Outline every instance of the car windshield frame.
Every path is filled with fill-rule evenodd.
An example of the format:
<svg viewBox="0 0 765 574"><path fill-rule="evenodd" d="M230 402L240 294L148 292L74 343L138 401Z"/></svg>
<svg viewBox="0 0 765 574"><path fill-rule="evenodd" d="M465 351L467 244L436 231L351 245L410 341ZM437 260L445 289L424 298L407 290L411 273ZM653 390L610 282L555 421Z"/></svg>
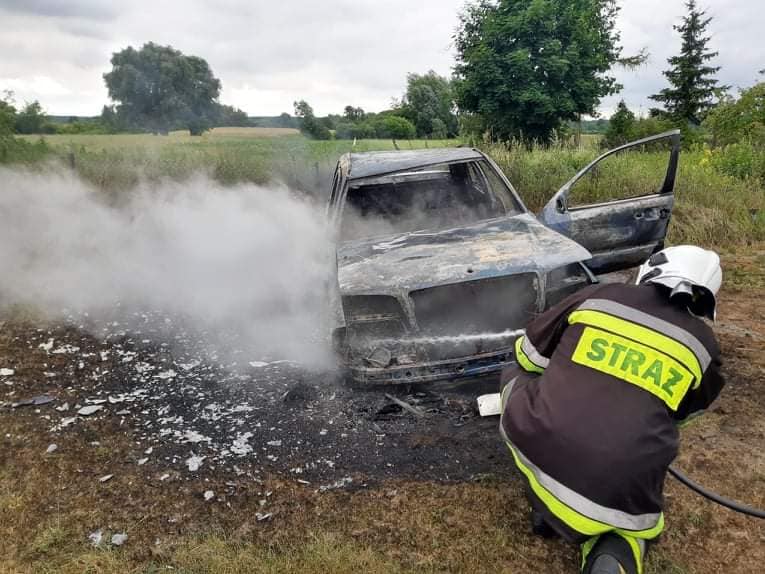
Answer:
<svg viewBox="0 0 765 574"><path fill-rule="evenodd" d="M430 164L388 173L350 180L343 195L339 221L339 235L341 241L351 241L398 233L408 233L422 231L433 231L476 224L486 220L517 215L525 213L525 209L512 188L487 158L483 157ZM370 228L375 220L384 221L390 225L390 229L383 231L370 229L370 233L350 233L346 227L349 214L349 207L354 208L348 200L354 189L370 186L393 186L412 183L420 178L424 183L439 176L448 177L452 175L452 166L463 166L473 184L483 188L475 190L480 193L487 193L488 202L480 207L495 211L482 217L468 218L452 222L420 226L415 225L410 228L406 225L406 218L395 220L386 215L378 218L369 218ZM432 211L439 212L440 207Z"/></svg>

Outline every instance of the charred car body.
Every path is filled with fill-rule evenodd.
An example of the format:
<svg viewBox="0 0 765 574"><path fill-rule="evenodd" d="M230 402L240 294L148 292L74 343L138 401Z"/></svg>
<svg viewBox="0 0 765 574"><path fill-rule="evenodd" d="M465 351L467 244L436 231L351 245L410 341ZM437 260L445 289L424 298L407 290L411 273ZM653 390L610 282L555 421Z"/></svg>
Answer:
<svg viewBox="0 0 765 574"><path fill-rule="evenodd" d="M327 211L338 237L337 260L343 324L334 332L337 347L353 381L364 384L415 383L480 375L497 371L514 361L513 342L530 318L578 289L597 281L597 275L634 266L662 247L674 202L673 190L679 151L680 134L675 131L622 146L600 156L561 188L538 215L530 213L509 181L494 162L479 150L468 148L346 154L338 161ZM602 161L614 155L646 145L666 146L669 162L656 187L642 196L581 206L570 205L571 192L582 178L596 174Z"/></svg>

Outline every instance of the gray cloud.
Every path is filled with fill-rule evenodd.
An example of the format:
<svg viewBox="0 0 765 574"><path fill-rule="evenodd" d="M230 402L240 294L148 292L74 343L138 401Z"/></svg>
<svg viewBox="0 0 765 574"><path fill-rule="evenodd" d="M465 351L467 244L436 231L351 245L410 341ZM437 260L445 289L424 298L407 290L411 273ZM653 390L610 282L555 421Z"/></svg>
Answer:
<svg viewBox="0 0 765 574"><path fill-rule="evenodd" d="M392 0L384 2L357 0L254 2L250 0L190 0L182 2L137 1L118 3L77 0L70 2L0 0L0 16L5 23L0 42L0 53L8 55L0 61L0 89L9 85L21 100L39 99L52 114L97 114L107 99L101 76L108 69L111 53L129 45L138 46L148 41L172 45L184 52L205 57L223 84L222 101L239 106L254 115L291 111L293 101L305 97L319 113L337 112L350 103L372 110L383 109L404 91L406 73L431 70L449 75L453 62L452 38L464 0ZM619 21L625 53L633 53L645 45L651 53L650 65L636 72L617 71L624 93L604 100L602 108L608 114L621 96L636 110L649 108L647 96L663 88L666 59L679 49L679 39L671 27L685 11L682 0L632 0L625 3ZM765 14L755 0L708 0L714 48L720 51L721 81L736 86L747 86L757 80L756 71L765 66L759 37L765 26ZM111 18L108 27L98 19Z"/></svg>
<svg viewBox="0 0 765 574"><path fill-rule="evenodd" d="M619 19L619 25L626 54L636 53L641 47L646 47L650 53L650 62L638 71L617 71L616 76L625 88L620 94L604 99L601 111L606 115L611 113L622 97L633 110L644 113L657 104L647 98L668 85L662 72L669 67L667 59L679 52L681 42L678 34L672 26L679 23L685 12L684 2L661 0L642 0L624 3ZM700 4L713 19L708 29L710 37L710 48L720 54L711 64L721 66L718 78L722 84L731 85L735 94L737 89L750 86L761 79L756 73L763 67L764 52L759 37L765 24L765 14L756 0L708 0Z"/></svg>
<svg viewBox="0 0 765 574"><path fill-rule="evenodd" d="M37 16L63 18L79 18L99 20L110 20L118 14L118 4L96 0L4 0L0 6L7 12L14 12L32 14Z"/></svg>

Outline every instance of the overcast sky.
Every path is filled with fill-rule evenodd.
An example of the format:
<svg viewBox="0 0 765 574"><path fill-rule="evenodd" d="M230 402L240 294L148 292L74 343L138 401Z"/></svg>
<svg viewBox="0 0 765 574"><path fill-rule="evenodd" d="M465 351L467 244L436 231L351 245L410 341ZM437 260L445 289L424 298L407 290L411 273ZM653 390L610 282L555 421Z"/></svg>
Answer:
<svg viewBox="0 0 765 574"><path fill-rule="evenodd" d="M285 111L292 113L292 101L305 98L318 114L339 113L347 103L375 112L390 106L391 99L402 95L407 72L423 73L431 69L448 76L454 63L452 38L464 0L138 0L118 2L98 0L0 0L0 90L12 89L18 102L39 100L48 113L59 115L97 115L108 100L101 74L109 70L111 53L130 45L137 47L148 41L171 45L185 53L204 57L223 84L221 102L243 108L249 115L276 115ZM651 55L649 64L637 72L617 72L625 91L603 101L602 111L608 115L622 96L635 111L648 109L647 96L663 88L666 59L679 49L679 40L672 27L684 13L683 0L623 0L618 25L626 55L646 46ZM752 85L765 65L765 11L760 0L701 0L711 16L712 48L719 50L720 80L737 88Z"/></svg>

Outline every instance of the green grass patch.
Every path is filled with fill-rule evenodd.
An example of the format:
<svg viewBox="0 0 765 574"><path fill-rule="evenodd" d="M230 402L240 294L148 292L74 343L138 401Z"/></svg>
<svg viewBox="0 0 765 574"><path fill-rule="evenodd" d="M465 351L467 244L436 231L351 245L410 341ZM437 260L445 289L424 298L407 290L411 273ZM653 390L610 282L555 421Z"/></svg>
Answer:
<svg viewBox="0 0 765 574"><path fill-rule="evenodd" d="M57 135L18 140L24 149L15 160L30 162L52 156L75 171L86 181L103 190L117 193L131 189L144 182L156 182L168 179L181 181L201 171L222 184L280 182L321 199L328 190L336 161L343 152L432 148L460 145L460 140L415 140L394 142L390 140L347 140L313 141L298 135L268 135L254 131L218 130L197 138L181 133L159 136L143 134L97 135ZM694 243L711 246L742 245L765 240L765 195L761 178L738 175L728 164L718 166L717 155L704 150L682 151L676 186L676 203L669 236L670 243ZM596 138L589 138L579 147L559 145L544 149L519 146L486 145L482 148L496 160L532 211L538 212L560 186L600 153ZM615 156L602 163L596 173L577 185L572 194L572 201L579 205L648 193L659 187L666 169L668 152L654 150Z"/></svg>

